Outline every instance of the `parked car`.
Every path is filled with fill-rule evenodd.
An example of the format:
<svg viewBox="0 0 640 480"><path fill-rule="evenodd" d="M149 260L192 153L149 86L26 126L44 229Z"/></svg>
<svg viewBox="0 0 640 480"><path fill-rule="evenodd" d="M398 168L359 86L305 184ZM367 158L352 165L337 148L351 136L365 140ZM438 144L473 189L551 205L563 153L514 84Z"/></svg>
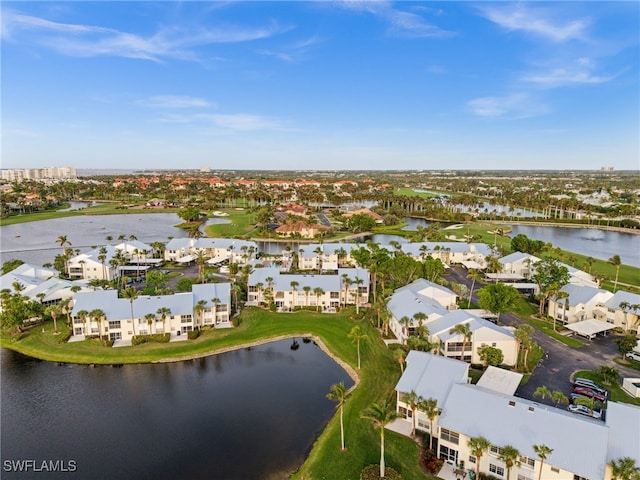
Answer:
<svg viewBox="0 0 640 480"><path fill-rule="evenodd" d="M574 387L585 387L601 393L606 396L608 396L608 391L603 387L599 385L591 380L583 378L577 378L574 382Z"/></svg>
<svg viewBox="0 0 640 480"><path fill-rule="evenodd" d="M640 362L640 353L639 353L635 351L630 351L625 355L627 359L633 360L639 362Z"/></svg>
<svg viewBox="0 0 640 480"><path fill-rule="evenodd" d="M581 399L592 398L585 395L577 393L571 393L569 397L570 403L573 404L574 404L576 400Z"/></svg>
<svg viewBox="0 0 640 480"><path fill-rule="evenodd" d="M596 399L596 400L605 401L607 397L605 395L598 391L585 387L575 387L573 391L573 393L575 393Z"/></svg>
<svg viewBox="0 0 640 480"><path fill-rule="evenodd" d="M583 405L569 405L568 410L573 413L576 413L598 419L601 418L601 412L594 410L590 412L589 408Z"/></svg>

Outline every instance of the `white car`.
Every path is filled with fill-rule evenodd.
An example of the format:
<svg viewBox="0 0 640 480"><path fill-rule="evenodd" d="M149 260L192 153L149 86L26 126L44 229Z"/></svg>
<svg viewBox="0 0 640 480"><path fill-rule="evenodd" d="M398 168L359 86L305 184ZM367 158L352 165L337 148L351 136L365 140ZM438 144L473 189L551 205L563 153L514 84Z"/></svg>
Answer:
<svg viewBox="0 0 640 480"><path fill-rule="evenodd" d="M569 405L568 410L573 413L577 413L597 419L601 418L601 413L598 411L590 411L588 407L584 405Z"/></svg>
<svg viewBox="0 0 640 480"><path fill-rule="evenodd" d="M630 351L624 356L629 359L640 362L640 353L639 353L635 351Z"/></svg>

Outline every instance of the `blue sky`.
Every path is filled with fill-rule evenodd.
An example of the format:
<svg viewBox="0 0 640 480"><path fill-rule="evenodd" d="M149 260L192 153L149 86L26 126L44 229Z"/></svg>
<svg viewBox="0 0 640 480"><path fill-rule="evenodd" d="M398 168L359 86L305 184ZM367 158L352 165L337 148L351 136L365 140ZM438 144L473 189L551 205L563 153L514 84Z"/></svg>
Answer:
<svg viewBox="0 0 640 480"><path fill-rule="evenodd" d="M334 169L593 169L611 165L618 170L640 168L639 2L385 2L381 1L237 2L3 2L2 12L2 168L68 165L83 168Z"/></svg>

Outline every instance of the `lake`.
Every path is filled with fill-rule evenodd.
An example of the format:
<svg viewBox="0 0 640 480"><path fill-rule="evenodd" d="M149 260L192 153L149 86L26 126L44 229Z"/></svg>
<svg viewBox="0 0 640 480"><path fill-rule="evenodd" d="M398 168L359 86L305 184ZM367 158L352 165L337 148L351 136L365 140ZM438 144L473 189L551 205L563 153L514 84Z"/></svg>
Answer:
<svg viewBox="0 0 640 480"><path fill-rule="evenodd" d="M298 338L299 349L291 350L291 339L179 363L91 367L76 365L63 365L35 360L6 349L0 350L1 424L2 461L22 459L74 461L78 471L66 477L101 479L163 480L186 479L284 479L301 465L317 437L335 412L336 404L325 397L332 385L343 381L348 388L354 384L344 370L312 342L306 344ZM65 478L64 474L14 473L3 470L2 479Z"/></svg>

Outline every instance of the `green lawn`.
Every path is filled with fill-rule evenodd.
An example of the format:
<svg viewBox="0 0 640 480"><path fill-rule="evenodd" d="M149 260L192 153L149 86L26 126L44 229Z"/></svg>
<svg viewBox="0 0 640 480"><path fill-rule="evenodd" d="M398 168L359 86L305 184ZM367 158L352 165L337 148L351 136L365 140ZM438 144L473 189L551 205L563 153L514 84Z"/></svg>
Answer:
<svg viewBox="0 0 640 480"><path fill-rule="evenodd" d="M375 430L369 421L360 418L360 412L374 402L389 400L395 401L394 387L400 375L399 366L381 340L378 332L365 321L356 322L350 319L353 308L334 315L303 312L292 314L275 314L254 307L242 311L239 328L205 331L197 340L165 344L145 344L134 347L109 348L100 346L96 340L71 343L59 343L60 337L52 334L53 326L51 322L46 323L43 334L38 326L25 338L13 344L7 335L0 336L0 345L34 357L52 361L91 364L108 364L153 362L165 359L178 360L264 340L287 336L313 335L321 339L332 353L355 369L357 362L356 347L346 338L353 325L358 324L370 339L361 343L362 366L359 385L349 397L345 406L345 437L347 450L340 452L340 429L338 416L332 419L312 449L307 460L293 479L326 479L357 480L363 467L379 461L379 431ZM401 472L405 480L429 479L418 466L419 448L413 440L387 431L386 438L386 463ZM65 331L64 321L58 321L59 329Z"/></svg>
<svg viewBox="0 0 640 480"><path fill-rule="evenodd" d="M219 210L228 214L226 217L214 217L230 221L230 223L210 225L205 228L207 237L215 237L234 238L246 236L248 234L255 228L255 220L254 215L247 210L225 209Z"/></svg>

